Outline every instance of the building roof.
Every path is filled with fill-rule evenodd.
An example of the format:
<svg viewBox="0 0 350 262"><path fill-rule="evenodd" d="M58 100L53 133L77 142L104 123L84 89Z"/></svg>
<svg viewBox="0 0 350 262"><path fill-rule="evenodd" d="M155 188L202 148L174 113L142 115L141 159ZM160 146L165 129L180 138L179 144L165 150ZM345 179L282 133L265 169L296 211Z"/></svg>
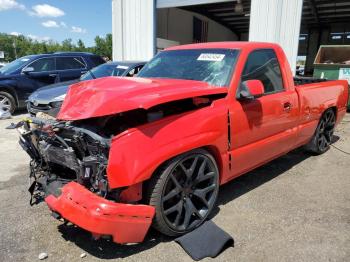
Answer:
<svg viewBox="0 0 350 262"><path fill-rule="evenodd" d="M266 48L270 47L273 48L278 46L280 45L272 43L256 42L252 42L236 41L233 41L229 42L214 42L200 43L183 45L171 47L166 49L167 50L174 50L195 49L212 49L216 48L231 49L240 49L244 48L248 46L254 46L254 48Z"/></svg>

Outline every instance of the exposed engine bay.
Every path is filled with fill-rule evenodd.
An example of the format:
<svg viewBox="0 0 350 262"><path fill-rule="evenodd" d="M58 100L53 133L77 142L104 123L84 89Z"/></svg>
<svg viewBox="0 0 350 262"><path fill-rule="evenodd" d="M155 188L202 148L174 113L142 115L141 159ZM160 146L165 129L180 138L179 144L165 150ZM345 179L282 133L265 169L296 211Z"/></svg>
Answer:
<svg viewBox="0 0 350 262"><path fill-rule="evenodd" d="M38 201L42 198L50 194L59 195L62 186L71 181L75 181L83 185L91 191L102 197L107 197L108 187L106 176L106 170L108 158L110 139L98 135L90 130L76 126L71 123L51 120L46 120L35 118L30 118L18 123L15 127L19 129L20 135L20 146L27 152L31 158L30 165L30 178L34 180L29 190L34 198L31 202L34 200Z"/></svg>
<svg viewBox="0 0 350 262"><path fill-rule="evenodd" d="M86 119L74 121L65 121L37 118L29 118L9 127L18 129L20 136L20 146L30 155L30 177L33 181L29 189L32 196L31 204L39 202L51 194L56 196L60 194L60 189L69 182L75 181L97 195L111 200L118 201L122 189L110 189L106 173L111 141L113 137L128 129L159 120L165 117L182 113L210 105L212 101L221 97L223 95L213 95L206 97L199 97L170 102L156 106L148 110L142 109L136 109L114 115Z"/></svg>

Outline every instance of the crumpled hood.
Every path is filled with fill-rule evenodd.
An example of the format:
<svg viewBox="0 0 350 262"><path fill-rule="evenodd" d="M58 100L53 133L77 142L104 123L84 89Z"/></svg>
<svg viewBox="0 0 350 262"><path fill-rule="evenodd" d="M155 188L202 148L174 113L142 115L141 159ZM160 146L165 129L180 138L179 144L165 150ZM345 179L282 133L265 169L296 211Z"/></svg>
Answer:
<svg viewBox="0 0 350 262"><path fill-rule="evenodd" d="M71 86L64 101L61 109L56 119L65 120L77 120L114 114L140 108L147 109L159 104L182 99L207 95L216 94L222 94L227 93L227 88L212 86L204 82L188 80L166 79L153 78L155 79L133 77L135 78L115 77L106 77L93 80L80 82Z"/></svg>

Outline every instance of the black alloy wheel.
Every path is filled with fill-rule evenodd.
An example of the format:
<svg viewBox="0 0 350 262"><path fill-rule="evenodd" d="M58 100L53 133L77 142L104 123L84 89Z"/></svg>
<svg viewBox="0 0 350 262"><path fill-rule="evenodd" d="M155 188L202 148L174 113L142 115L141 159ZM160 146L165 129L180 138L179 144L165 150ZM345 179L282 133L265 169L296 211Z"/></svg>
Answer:
<svg viewBox="0 0 350 262"><path fill-rule="evenodd" d="M183 234L194 229L203 223L210 213L215 205L218 193L219 183L219 174L217 166L213 157L206 150L198 149L179 156L167 162L154 179L153 188L150 199L150 204L156 207L156 215L154 221L154 227L166 235L175 236Z"/></svg>
<svg viewBox="0 0 350 262"><path fill-rule="evenodd" d="M325 111L320 120L318 126L316 130L313 138L306 147L308 150L312 152L317 154L321 154L327 151L329 148L332 142L336 120L336 118L334 110L330 109L329 109Z"/></svg>

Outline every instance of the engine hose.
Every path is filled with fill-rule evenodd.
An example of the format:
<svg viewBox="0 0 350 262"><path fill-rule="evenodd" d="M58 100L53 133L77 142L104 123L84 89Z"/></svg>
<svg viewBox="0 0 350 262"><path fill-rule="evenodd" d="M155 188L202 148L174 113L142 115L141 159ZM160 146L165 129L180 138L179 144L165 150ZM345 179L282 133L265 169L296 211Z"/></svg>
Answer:
<svg viewBox="0 0 350 262"><path fill-rule="evenodd" d="M56 140L57 138L68 150L70 148L68 144L63 140L65 139L63 139L57 135L55 135Z"/></svg>

